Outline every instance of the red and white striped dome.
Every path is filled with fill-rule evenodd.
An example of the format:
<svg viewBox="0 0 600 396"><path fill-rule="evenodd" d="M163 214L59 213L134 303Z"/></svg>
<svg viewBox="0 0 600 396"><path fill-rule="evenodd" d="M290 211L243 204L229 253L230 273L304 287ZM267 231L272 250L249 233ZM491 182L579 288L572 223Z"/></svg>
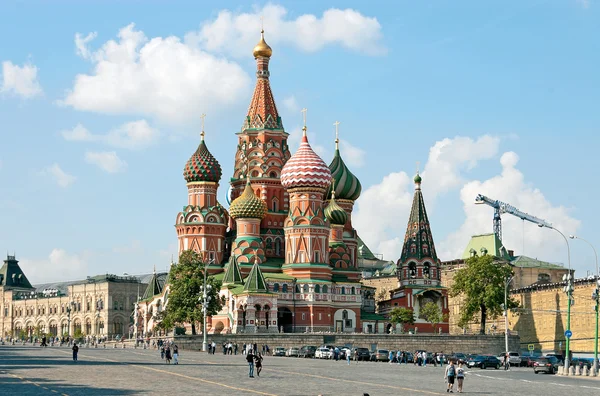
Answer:
<svg viewBox="0 0 600 396"><path fill-rule="evenodd" d="M303 136L299 149L286 163L282 170L281 177L281 183L285 188L308 187L328 188L332 180L332 175L330 169L325 163L313 150L310 145L306 136Z"/></svg>

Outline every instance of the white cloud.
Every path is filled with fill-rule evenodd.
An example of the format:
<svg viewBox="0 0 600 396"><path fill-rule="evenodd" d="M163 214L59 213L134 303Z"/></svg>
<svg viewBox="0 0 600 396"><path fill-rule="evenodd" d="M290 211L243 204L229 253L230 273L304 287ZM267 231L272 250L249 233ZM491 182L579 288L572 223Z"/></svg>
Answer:
<svg viewBox="0 0 600 396"><path fill-rule="evenodd" d="M403 241L414 192L413 177L405 172L393 172L383 178L382 182L364 190L353 214L353 222L361 237L373 252L383 254L386 260L397 260L400 256ZM436 199L439 194L459 187L465 183L461 171L473 169L479 161L491 158L497 154L499 143L498 138L485 135L475 140L468 137L447 138L437 142L430 148L428 159L422 174L424 180L423 189L427 205L430 210L435 204ZM435 223L432 227L435 235Z"/></svg>
<svg viewBox="0 0 600 396"><path fill-rule="evenodd" d="M293 113L299 112L300 108L294 95L292 95L283 99L283 104L285 108L289 111Z"/></svg>
<svg viewBox="0 0 600 396"><path fill-rule="evenodd" d="M126 162L120 159L115 151L107 152L89 152L89 151L85 153L85 160L89 163L97 166L103 170L109 173L116 173L125 170L127 166Z"/></svg>
<svg viewBox="0 0 600 396"><path fill-rule="evenodd" d="M28 62L21 66L16 65L9 61L4 61L2 64L2 85L0 88L0 93L12 93L27 99L32 98L36 96L41 95L43 91L37 79L38 68L34 65Z"/></svg>
<svg viewBox="0 0 600 396"><path fill-rule="evenodd" d="M45 168L41 173L43 176L47 176L53 178L56 183L61 187L65 188L72 184L76 180L75 176L70 175L63 171L57 163L54 164Z"/></svg>
<svg viewBox="0 0 600 396"><path fill-rule="evenodd" d="M76 51L77 55L78 55L84 59L91 59L93 53L88 49L88 44L97 37L97 32L90 32L87 36L83 37L80 33L76 33L75 38Z"/></svg>
<svg viewBox="0 0 600 396"><path fill-rule="evenodd" d="M142 31L136 30L133 23L119 30L118 40L109 40L97 50L91 50L88 46L95 36L92 34L82 38L80 34L75 37L77 51L82 57L91 61L94 65L92 73L77 75L72 89L60 103L78 110L112 114L142 114L168 122L180 123L198 116L199 112L217 113L242 98L246 98L250 85L250 78L237 64L182 43L176 36L147 38Z"/></svg>
<svg viewBox="0 0 600 396"><path fill-rule="evenodd" d="M446 138L437 142L430 148L428 160L422 173L423 178L428 181L423 186L424 191L427 191L428 198L433 199L439 194L461 185L464 181L461 172L463 169L470 170L474 168L480 160L484 160L492 158L498 153L500 138L488 135L484 135L475 140L469 137L464 137Z"/></svg>
<svg viewBox="0 0 600 396"><path fill-rule="evenodd" d="M480 194L509 203L522 211L547 221L566 235L575 234L580 224L580 220L573 218L566 207L553 205L540 190L534 187L526 181L523 173L516 168L519 158L515 152L505 152L500 159L502 170L500 174L483 181L476 180L465 183L460 192L460 196L463 203L466 218L463 224L443 241L439 242L438 250L445 259L461 257L465 247L472 235L491 232L492 228L493 209L486 205L474 205L475 196ZM535 224L527 222L523 224L522 220L505 213L502 217L503 243L507 249L515 250L515 254L522 254L548 261L562 261L566 263L566 251L562 237L552 230L539 228Z"/></svg>
<svg viewBox="0 0 600 396"><path fill-rule="evenodd" d="M340 152L344 160L349 167L360 167L364 166L365 162L366 153L362 149L352 145L348 142L344 140L340 140Z"/></svg>
<svg viewBox="0 0 600 396"><path fill-rule="evenodd" d="M65 140L70 141L95 142L102 142L114 147L130 149L133 150L142 149L156 143L160 135L159 131L151 127L145 119L136 121L125 123L103 135L93 134L81 124L77 124L73 129L60 131Z"/></svg>
<svg viewBox="0 0 600 396"><path fill-rule="evenodd" d="M235 13L229 10L224 10L218 13L216 20L204 22L198 32L188 33L185 37L186 42L200 47L210 51L216 51L237 56L248 56L257 41L260 28L260 17L264 16L264 23L267 33L266 41L272 46L280 43L291 44L305 52L315 52L328 45L339 45L350 50L371 55L385 54L385 48L381 42L382 36L381 25L375 17L368 17L355 10L349 8L344 10L333 8L327 10L319 17L312 14L301 15L294 19L287 18L287 11L282 5L268 4L261 9L257 9L251 13Z"/></svg>
<svg viewBox="0 0 600 396"><path fill-rule="evenodd" d="M21 267L31 283L40 283L65 280L65 274L68 274L69 280L85 279L88 274L87 254L72 254L61 248L54 248L46 259L29 259L25 258L20 261Z"/></svg>

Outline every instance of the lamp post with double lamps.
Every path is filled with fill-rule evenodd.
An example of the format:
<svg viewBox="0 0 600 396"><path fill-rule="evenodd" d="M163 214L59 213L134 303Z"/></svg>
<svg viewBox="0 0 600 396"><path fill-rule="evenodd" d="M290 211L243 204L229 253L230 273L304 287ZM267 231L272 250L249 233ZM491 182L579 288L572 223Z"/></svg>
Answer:
<svg viewBox="0 0 600 396"><path fill-rule="evenodd" d="M208 295L212 289L212 285L207 285L208 266L214 262L214 259L211 259L204 267L204 282L200 289L202 294L202 295L199 299L203 306L203 341L202 348L203 352L207 352L207 333L206 329L207 325L207 311L208 305L211 300L211 296Z"/></svg>
<svg viewBox="0 0 600 396"><path fill-rule="evenodd" d="M564 364L565 368L568 372L570 365L570 339L571 335L570 326L571 307L572 303L573 283L574 280L572 274L570 256L570 246L567 237L560 231L554 227L542 224L537 224L541 228L549 228L554 230L560 234L563 238L567 246L567 250L568 268L569 272L563 276L563 281L566 281L566 286L562 289L567 295L567 321L565 334L566 342L566 350Z"/></svg>
<svg viewBox="0 0 600 396"><path fill-rule="evenodd" d="M594 358L594 373L597 374L598 372L598 352L599 330L599 316L600 294L600 273L598 263L598 257L597 252L594 246L588 241L580 237L573 235L569 235L570 239L578 239L583 241L587 243L592 249L594 253L595 257L596 272L595 283L595 288L592 294L592 298L595 302L595 335Z"/></svg>
<svg viewBox="0 0 600 396"><path fill-rule="evenodd" d="M508 288L514 277L515 276L511 276L506 278L504 300L503 311L505 322L505 355L506 357L509 351L508 330Z"/></svg>

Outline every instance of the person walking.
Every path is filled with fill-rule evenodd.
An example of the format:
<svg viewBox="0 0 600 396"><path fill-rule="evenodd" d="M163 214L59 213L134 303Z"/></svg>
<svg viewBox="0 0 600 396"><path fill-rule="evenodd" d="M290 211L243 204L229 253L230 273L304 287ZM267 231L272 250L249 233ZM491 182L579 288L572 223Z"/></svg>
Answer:
<svg viewBox="0 0 600 396"><path fill-rule="evenodd" d="M402 357L403 353L399 350L396 352L396 356L397 364L400 365L402 361Z"/></svg>
<svg viewBox="0 0 600 396"><path fill-rule="evenodd" d="M179 355L178 351L178 347L175 343L173 346L173 360L175 365L178 365L178 359Z"/></svg>
<svg viewBox="0 0 600 396"><path fill-rule="evenodd" d="M160 351L161 359L164 360L165 356L165 347L161 345L160 347Z"/></svg>
<svg viewBox="0 0 600 396"><path fill-rule="evenodd" d="M216 349L216 344L213 340L212 345L212 353L214 356Z"/></svg>
<svg viewBox="0 0 600 396"><path fill-rule="evenodd" d="M461 360L456 370L457 389L458 393L462 393L463 391L463 385L465 374L465 370L463 366L463 362Z"/></svg>
<svg viewBox="0 0 600 396"><path fill-rule="evenodd" d="M504 356L504 370L510 370L510 362L509 353L507 352Z"/></svg>
<svg viewBox="0 0 600 396"><path fill-rule="evenodd" d="M452 393L453 393L453 389L456 372L456 369L454 365L454 361L450 360L448 365L445 370L444 379L445 379L447 383L447 387L446 391Z"/></svg>
<svg viewBox="0 0 600 396"><path fill-rule="evenodd" d="M249 350L246 355L246 359L248 363L249 367L249 378L254 378L254 360L253 355L251 350Z"/></svg>
<svg viewBox="0 0 600 396"><path fill-rule="evenodd" d="M237 342L234 346L234 355L237 355L238 351L238 346Z"/></svg>
<svg viewBox="0 0 600 396"><path fill-rule="evenodd" d="M260 376L260 373L262 369L262 362L263 358L260 352L254 356L257 376Z"/></svg>
<svg viewBox="0 0 600 396"><path fill-rule="evenodd" d="M165 359L167 364L170 364L171 362L172 357L171 355L171 351L169 346L166 346L165 351Z"/></svg>
<svg viewBox="0 0 600 396"><path fill-rule="evenodd" d="M78 354L79 348L75 342L72 348L73 354L73 361L77 361L78 359Z"/></svg>
<svg viewBox="0 0 600 396"><path fill-rule="evenodd" d="M356 363L357 365L358 363L358 352L356 348L354 351L354 360Z"/></svg>
<svg viewBox="0 0 600 396"><path fill-rule="evenodd" d="M347 364L350 365L351 356L351 352L350 350L346 350L346 356Z"/></svg>

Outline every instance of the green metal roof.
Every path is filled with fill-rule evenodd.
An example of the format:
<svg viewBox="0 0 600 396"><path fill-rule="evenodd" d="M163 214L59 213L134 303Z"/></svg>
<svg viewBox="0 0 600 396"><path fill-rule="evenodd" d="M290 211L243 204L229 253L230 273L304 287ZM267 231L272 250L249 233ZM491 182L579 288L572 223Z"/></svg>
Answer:
<svg viewBox="0 0 600 396"><path fill-rule="evenodd" d="M543 261L533 258L526 256L521 255L514 257L510 264L510 265L521 268L535 268L556 269L566 269L564 266Z"/></svg>
<svg viewBox="0 0 600 396"><path fill-rule="evenodd" d="M164 285L164 281L162 284L159 280L159 276L154 272L152 277L149 282L147 287L142 297L142 300L145 300L162 293Z"/></svg>
<svg viewBox="0 0 600 396"><path fill-rule="evenodd" d="M267 279L286 280L291 281L295 278L294 277L281 273L263 273L264 277Z"/></svg>
<svg viewBox="0 0 600 396"><path fill-rule="evenodd" d="M366 312L362 310L361 309L360 318L361 316L361 321L384 321L387 319L383 316L375 313Z"/></svg>
<svg viewBox="0 0 600 396"><path fill-rule="evenodd" d="M234 284L243 284L243 280L237 260L236 256L232 255L229 261L229 263L225 271L222 281L223 285Z"/></svg>
<svg viewBox="0 0 600 396"><path fill-rule="evenodd" d="M243 290L247 292L256 292L260 293L261 292L265 293L269 291L264 277L257 262L255 262L248 276L245 281Z"/></svg>
<svg viewBox="0 0 600 396"><path fill-rule="evenodd" d="M486 250L488 255L491 255L502 259L509 260L511 259L506 248L503 245L498 236L494 233L487 234L473 235L463 253L462 258L466 260L471 257L471 250L474 250L478 256L482 256L482 249Z"/></svg>
<svg viewBox="0 0 600 396"><path fill-rule="evenodd" d="M359 258L369 260L377 260L377 258L372 252L362 239L357 235L358 250L359 254Z"/></svg>
<svg viewBox="0 0 600 396"><path fill-rule="evenodd" d="M4 286L5 288L24 289L34 289L18 264L18 262L14 256L7 255L7 259L5 260L3 265L0 269L0 286Z"/></svg>

